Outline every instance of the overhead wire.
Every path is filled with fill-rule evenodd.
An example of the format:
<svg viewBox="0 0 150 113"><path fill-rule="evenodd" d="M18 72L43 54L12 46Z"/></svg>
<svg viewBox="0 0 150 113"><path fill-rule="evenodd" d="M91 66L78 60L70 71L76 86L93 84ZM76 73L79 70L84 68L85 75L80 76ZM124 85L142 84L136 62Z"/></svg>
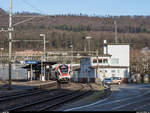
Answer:
<svg viewBox="0 0 150 113"><path fill-rule="evenodd" d="M43 11L38 8L34 6L28 2L24 0L20 0L24 2L22 3L24 3L34 9L40 12L41 13L45 11Z"/></svg>
<svg viewBox="0 0 150 113"><path fill-rule="evenodd" d="M34 16L36 15L32 16L28 19L26 19L22 21L16 23L12 26L17 26L18 25L29 21L35 19L33 18L42 17L48 16L46 15L40 15L36 16L38 15ZM38 11L39 13L40 11L40 14L42 14L42 12L45 12L43 11L38 8L34 6L28 2L24 0L21 0L22 2L34 9ZM23 17L21 16L16 16L17 17ZM14 16L14 17L15 17L15 16Z"/></svg>

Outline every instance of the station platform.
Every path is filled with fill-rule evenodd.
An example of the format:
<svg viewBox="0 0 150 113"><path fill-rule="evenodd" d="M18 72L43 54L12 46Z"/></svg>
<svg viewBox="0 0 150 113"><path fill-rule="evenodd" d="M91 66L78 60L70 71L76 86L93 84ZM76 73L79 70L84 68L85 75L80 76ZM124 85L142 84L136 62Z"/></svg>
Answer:
<svg viewBox="0 0 150 113"><path fill-rule="evenodd" d="M41 88L43 86L48 85L52 85L56 83L56 81L49 80L45 81L34 80L32 81L22 82L18 81L20 82L16 81L12 81L12 90L7 90L8 86L8 81L0 81L0 92L3 91L9 91L24 90L30 90L36 88Z"/></svg>

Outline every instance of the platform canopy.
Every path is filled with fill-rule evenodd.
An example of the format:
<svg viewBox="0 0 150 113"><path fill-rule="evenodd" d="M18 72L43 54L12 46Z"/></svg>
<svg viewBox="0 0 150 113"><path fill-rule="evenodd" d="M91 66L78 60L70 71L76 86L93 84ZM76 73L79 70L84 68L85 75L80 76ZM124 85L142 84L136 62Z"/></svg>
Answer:
<svg viewBox="0 0 150 113"><path fill-rule="evenodd" d="M32 64L32 69L35 70L40 70L41 68L41 62L36 63L38 64ZM42 62L43 65L45 66L49 65L47 66L50 66L58 63L56 62ZM31 67L31 65L29 64L23 67L21 68L30 69Z"/></svg>

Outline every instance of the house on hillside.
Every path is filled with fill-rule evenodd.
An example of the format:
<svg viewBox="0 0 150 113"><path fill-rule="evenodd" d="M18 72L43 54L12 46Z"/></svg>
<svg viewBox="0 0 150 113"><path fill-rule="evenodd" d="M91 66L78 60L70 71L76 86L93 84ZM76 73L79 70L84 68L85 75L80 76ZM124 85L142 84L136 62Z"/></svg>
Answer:
<svg viewBox="0 0 150 113"><path fill-rule="evenodd" d="M43 55L43 52L41 51L27 50L23 50L25 51L16 51L15 54L17 56L39 56Z"/></svg>
<svg viewBox="0 0 150 113"><path fill-rule="evenodd" d="M95 82L97 78L98 79L103 80L104 78L111 77L121 77L122 82L127 82L130 77L130 73L129 75L130 69L130 45L128 44L107 44L106 40L104 40L103 52L104 53L98 56L96 56L81 58L80 61L80 68L78 71L78 78L79 82Z"/></svg>

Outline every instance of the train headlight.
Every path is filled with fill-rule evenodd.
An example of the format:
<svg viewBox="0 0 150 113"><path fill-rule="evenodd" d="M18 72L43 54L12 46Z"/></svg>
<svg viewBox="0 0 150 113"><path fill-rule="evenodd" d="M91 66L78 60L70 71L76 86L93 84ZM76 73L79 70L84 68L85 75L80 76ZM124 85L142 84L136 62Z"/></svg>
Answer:
<svg viewBox="0 0 150 113"><path fill-rule="evenodd" d="M49 69L49 65L48 66L47 64L46 69Z"/></svg>

